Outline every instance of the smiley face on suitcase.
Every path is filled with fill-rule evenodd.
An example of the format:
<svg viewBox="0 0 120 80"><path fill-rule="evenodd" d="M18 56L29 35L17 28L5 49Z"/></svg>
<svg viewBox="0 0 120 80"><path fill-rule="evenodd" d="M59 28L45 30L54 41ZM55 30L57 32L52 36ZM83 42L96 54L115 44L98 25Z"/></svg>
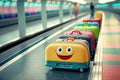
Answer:
<svg viewBox="0 0 120 80"><path fill-rule="evenodd" d="M57 56L61 59L63 60L67 60L71 58L73 54L72 49L72 47L67 47L63 46L65 47L58 47L56 51Z"/></svg>
<svg viewBox="0 0 120 80"><path fill-rule="evenodd" d="M87 40L74 40L71 36L70 38L63 40L58 40L55 42L47 46L45 52L45 65L53 68L58 68L69 69L73 69L77 70L81 68L84 69L89 67L90 57L89 48L85 41Z"/></svg>

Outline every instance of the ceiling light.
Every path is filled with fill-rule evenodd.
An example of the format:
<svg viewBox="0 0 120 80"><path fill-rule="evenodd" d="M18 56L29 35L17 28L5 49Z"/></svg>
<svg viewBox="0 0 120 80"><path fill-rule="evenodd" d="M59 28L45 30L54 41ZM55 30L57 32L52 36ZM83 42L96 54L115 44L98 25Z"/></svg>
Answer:
<svg viewBox="0 0 120 80"><path fill-rule="evenodd" d="M105 3L114 1L116 0L99 0L99 3Z"/></svg>
<svg viewBox="0 0 120 80"><path fill-rule="evenodd" d="M84 0L66 0L69 1L82 4L86 4L87 2Z"/></svg>

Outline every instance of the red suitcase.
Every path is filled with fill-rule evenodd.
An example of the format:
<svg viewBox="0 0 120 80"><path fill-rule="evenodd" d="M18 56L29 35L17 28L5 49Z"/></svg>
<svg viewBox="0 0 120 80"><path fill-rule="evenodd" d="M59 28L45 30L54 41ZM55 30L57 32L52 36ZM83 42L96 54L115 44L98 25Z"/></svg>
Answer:
<svg viewBox="0 0 120 80"><path fill-rule="evenodd" d="M102 20L98 18L93 18L95 19L86 19L82 21L85 22L98 22L99 26L99 28L101 28L101 24Z"/></svg>
<svg viewBox="0 0 120 80"><path fill-rule="evenodd" d="M84 34L90 36L90 37L92 41L92 52L95 52L95 46L96 48L95 42L94 35L91 31L85 30L73 30L65 32L66 36L68 33L69 35L72 34L79 34L77 35L82 34Z"/></svg>

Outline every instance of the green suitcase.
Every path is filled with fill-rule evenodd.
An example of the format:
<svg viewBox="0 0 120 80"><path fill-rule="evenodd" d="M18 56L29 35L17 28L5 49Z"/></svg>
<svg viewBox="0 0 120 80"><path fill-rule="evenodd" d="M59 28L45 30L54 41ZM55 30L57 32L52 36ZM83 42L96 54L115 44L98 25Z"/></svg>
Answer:
<svg viewBox="0 0 120 80"><path fill-rule="evenodd" d="M97 41L99 36L99 28L95 26L86 26L78 27L80 26L76 26L72 29L77 30L88 30L92 32L93 32L93 33L95 37L96 42Z"/></svg>

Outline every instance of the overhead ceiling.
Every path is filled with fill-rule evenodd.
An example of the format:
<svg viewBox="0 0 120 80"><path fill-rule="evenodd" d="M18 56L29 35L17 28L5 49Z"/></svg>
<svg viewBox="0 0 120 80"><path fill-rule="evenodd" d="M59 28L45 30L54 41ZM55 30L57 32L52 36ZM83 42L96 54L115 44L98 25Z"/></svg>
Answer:
<svg viewBox="0 0 120 80"><path fill-rule="evenodd" d="M76 3L85 4L87 3L93 2L94 4L100 3L99 1L104 2L104 1L109 1L109 0L63 0L63 1L67 1L67 2L76 2ZM117 2L120 3L120 0L115 0L115 1L109 3ZM49 0L49 1L60 1L60 0ZM10 0L10 1L18 1L18 0ZM31 0L31 1L35 1L36 2L37 0ZM3 1L7 1L7 0L3 0ZM24 1L27 1L27 0L24 0ZM40 0L40 1L42 1ZM48 0L47 0L48 1Z"/></svg>
<svg viewBox="0 0 120 80"><path fill-rule="evenodd" d="M98 0L85 0L87 3L94 2L94 3L98 3Z"/></svg>
<svg viewBox="0 0 120 80"><path fill-rule="evenodd" d="M112 2L119 2L120 4L120 0L65 0L64 1L77 2L82 4L83 1L85 1L87 3L93 2L94 4L101 3L109 3L109 1Z"/></svg>

